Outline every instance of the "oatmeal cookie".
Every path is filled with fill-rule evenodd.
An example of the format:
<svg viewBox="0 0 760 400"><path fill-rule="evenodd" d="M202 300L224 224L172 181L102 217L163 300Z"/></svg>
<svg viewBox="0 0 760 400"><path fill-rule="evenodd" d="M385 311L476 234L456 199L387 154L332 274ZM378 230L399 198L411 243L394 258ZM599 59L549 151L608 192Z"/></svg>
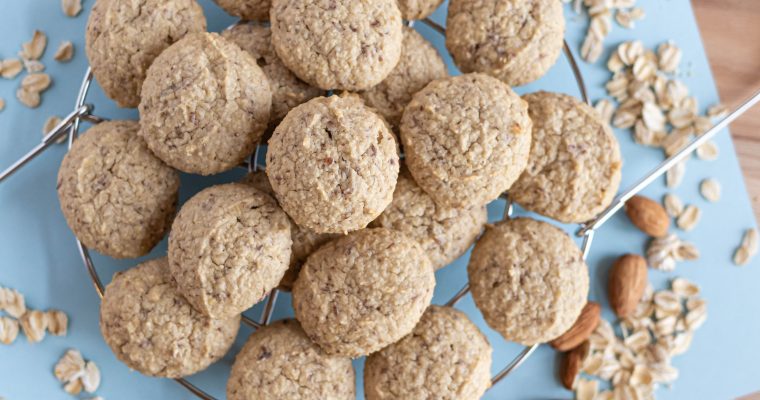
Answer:
<svg viewBox="0 0 760 400"><path fill-rule="evenodd" d="M323 245L340 236L336 234L318 234L297 225L291 221L292 250L289 267L279 284L280 289L288 291L292 289L293 284L299 273L303 264L309 255ZM257 189L274 197L275 195L265 172L261 171L257 171L247 175L241 182L252 186Z"/></svg>
<svg viewBox="0 0 760 400"><path fill-rule="evenodd" d="M475 400L480 399L491 384L490 370L492 358L492 349L486 338L464 313L450 307L430 306L412 332L401 340L369 356L365 362L364 377L365 396L368 400L399 399L426 399Z"/></svg>
<svg viewBox="0 0 760 400"><path fill-rule="evenodd" d="M244 347L236 357L227 386L227 400L287 400L291 399L310 400L355 400L355 371L349 358L328 355L309 339L296 320L283 320L264 327L251 334Z"/></svg>
<svg viewBox="0 0 760 400"><path fill-rule="evenodd" d="M107 96L116 101L119 106L133 108L139 106L142 86L148 69L158 55L172 44L190 33L206 32L206 20L202 9L195 0L96 0L88 19L85 36L85 50L93 75Z"/></svg>
<svg viewBox="0 0 760 400"><path fill-rule="evenodd" d="M401 14L395 0L356 1L352 0L273 0L271 11L272 41L279 56L285 65L304 81L326 90L340 89L354 91L368 89L379 83L389 75L400 59L402 43L402 23Z"/></svg>
<svg viewBox="0 0 760 400"><path fill-rule="evenodd" d="M199 311L214 318L223 318L238 314L249 308L262 298L279 283L288 268L292 245L290 223L287 216L270 196L247 185L234 183L209 187L195 195L183 205L172 226L168 249L170 268L180 290L190 303Z"/></svg>
<svg viewBox="0 0 760 400"><path fill-rule="evenodd" d="M567 234L550 224L528 218L518 218L501 222L489 227L475 246L468 267L468 276L474 301L489 326L503 335L505 339L526 345L547 342L561 335L573 325L587 301L589 286L588 268L582 258L581 251Z"/></svg>
<svg viewBox="0 0 760 400"><path fill-rule="evenodd" d="M503 82L483 74L467 74L434 81L415 95L405 110L401 122L401 138L406 155L406 163L415 180L439 205L459 208L485 205L507 190L520 175L527 164L531 140L531 121L528 116L527 103L521 99Z"/></svg>
<svg viewBox="0 0 760 400"><path fill-rule="evenodd" d="M592 107L568 95L544 92L538 92L523 96L529 105L529 114L533 122L533 143L527 167L510 191L511 198L527 209L566 223L580 223L592 219L610 204L617 192L621 178L622 161L618 142L610 128Z"/></svg>
<svg viewBox="0 0 760 400"><path fill-rule="evenodd" d="M434 271L427 257L416 242L402 233L382 228L360 230L335 240L320 248L308 258L293 287L293 305L296 317L309 337L328 354L345 356L354 358L372 353L400 339L412 331L432 299L435 282Z"/></svg>
<svg viewBox="0 0 760 400"><path fill-rule="evenodd" d="M110 121L95 125L77 139L69 152L65 155L58 174L57 192L64 217L77 238L87 247L114 258L133 258L145 255L162 239L171 225L177 203L179 183L179 175L151 153L144 141L137 134L140 124L135 121Z"/></svg>
<svg viewBox="0 0 760 400"><path fill-rule="evenodd" d="M170 47L159 56L149 70L142 91L142 100L140 104L141 126L140 134L154 153L168 164L184 172L208 175L225 171L237 166L253 151L269 122L271 103L271 93L268 79L249 54L215 33L190 34Z"/></svg>
<svg viewBox="0 0 760 400"><path fill-rule="evenodd" d="M398 0L398 5L400 9L402 16L405 20L416 20L423 19L431 15L443 2L443 0Z"/></svg>
<svg viewBox="0 0 760 400"><path fill-rule="evenodd" d="M397 144L392 134L382 119L363 104L358 96L348 95L315 98L293 109L276 129L270 141L266 159L268 177L279 203L297 224L316 233L344 233L365 227L381 213L391 201L399 170L399 160Z"/></svg>
<svg viewBox="0 0 760 400"><path fill-rule="evenodd" d="M271 43L271 29L267 26L258 25L253 23L243 23L222 32L222 36L236 44L252 56L268 78L272 96L272 107L269 126L272 130L279 122L292 108L313 98L324 95L325 91L311 86L297 78L293 73L288 70L276 54Z"/></svg>
<svg viewBox="0 0 760 400"><path fill-rule="evenodd" d="M106 287L100 310L100 329L105 340L118 359L131 368L150 376L174 378L190 375L205 369L212 363L222 358L233 344L240 324L239 315L224 319L214 320L199 313L183 298L173 285L166 257L144 262L136 267L116 274L110 284Z"/></svg>
<svg viewBox="0 0 760 400"><path fill-rule="evenodd" d="M269 12L271 5L271 0L214 0L221 8L231 15L239 17L244 20L253 21L265 21L269 20Z"/></svg>
<svg viewBox="0 0 760 400"><path fill-rule="evenodd" d="M411 177L406 168L402 168L394 194L393 201L370 226L377 227L383 227L400 231L410 237L417 240L431 261L435 269L439 269L449 264L464 253L475 241L482 231L487 219L487 211L484 205L460 209L437 206L430 196L419 187Z"/></svg>
<svg viewBox="0 0 760 400"><path fill-rule="evenodd" d="M448 74L446 65L437 51L428 41L412 28L404 27L404 37L400 61L390 74L379 84L368 90L359 93L367 105L373 108L380 114L394 127L398 127L404 108L411 101L412 96L433 80L446 77Z"/></svg>
<svg viewBox="0 0 760 400"><path fill-rule="evenodd" d="M524 85L541 77L554 65L562 49L565 25L562 2L554 0L484 0L480 1L460 0L451 0L449 4L447 22L446 44L456 64L462 72L480 72L487 73L500 79L512 86Z"/></svg>

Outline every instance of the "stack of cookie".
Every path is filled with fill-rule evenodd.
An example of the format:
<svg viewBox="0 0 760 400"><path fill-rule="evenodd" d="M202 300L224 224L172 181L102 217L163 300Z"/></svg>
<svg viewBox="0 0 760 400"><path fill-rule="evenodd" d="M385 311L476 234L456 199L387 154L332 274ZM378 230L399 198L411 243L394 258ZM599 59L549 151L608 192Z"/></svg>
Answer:
<svg viewBox="0 0 760 400"><path fill-rule="evenodd" d="M168 254L116 275L107 287L101 310L101 331L117 358L145 375L175 378L192 374L220 359L234 342L241 314L276 288L291 290L295 319L278 322L254 332L237 357L228 383L228 399L355 399L353 358L367 356L364 384L368 399L477 399L490 387L491 345L462 311L431 305L436 272L475 246L468 270L472 294L488 325L511 341L530 345L550 341L571 328L587 299L589 278L581 252L567 234L546 222L524 217L488 225L486 206L507 192L523 208L561 222L586 222L610 203L620 181L620 155L615 137L591 107L567 95L543 92L519 96L510 88L540 79L555 62L562 47L564 20L559 0L450 0L445 44L463 75L451 76L436 49L403 21L428 17L442 0L217 0L218 6L245 20L220 34L206 32L205 16L195 0L96 0L87 28L87 52L94 76L107 95L122 107L139 107L140 121L101 122L77 140L60 167L58 191L62 209L70 228L84 245L116 259L145 256L169 232ZM176 213L180 172L212 176L239 166L266 141L266 170L251 173L240 182L214 185L192 196Z"/></svg>

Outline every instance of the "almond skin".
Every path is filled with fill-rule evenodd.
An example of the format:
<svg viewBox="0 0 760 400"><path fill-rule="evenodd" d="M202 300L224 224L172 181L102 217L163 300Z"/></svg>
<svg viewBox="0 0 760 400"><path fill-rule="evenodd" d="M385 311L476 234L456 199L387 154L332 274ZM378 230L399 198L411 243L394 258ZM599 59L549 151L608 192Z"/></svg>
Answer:
<svg viewBox="0 0 760 400"><path fill-rule="evenodd" d="M590 345L587 340L580 345L568 352L564 354L561 360L559 372L562 385L569 390L573 390L576 378L580 372L583 363L589 352Z"/></svg>
<svg viewBox="0 0 760 400"><path fill-rule="evenodd" d="M647 234L653 237L662 237L666 235L670 226L670 219L664 207L658 202L642 196L634 196L625 203L625 211L632 223L642 231Z"/></svg>
<svg viewBox="0 0 760 400"><path fill-rule="evenodd" d="M570 329L549 343L552 347L560 351L567 351L576 347L586 340L596 328L600 322L601 306L595 302L589 301L584 307L577 319Z"/></svg>
<svg viewBox="0 0 760 400"><path fill-rule="evenodd" d="M636 308L644 293L647 283L647 262L643 257L633 254L626 254L619 258L613 265L609 275L608 290L608 296L611 307L617 316L623 318L630 315Z"/></svg>

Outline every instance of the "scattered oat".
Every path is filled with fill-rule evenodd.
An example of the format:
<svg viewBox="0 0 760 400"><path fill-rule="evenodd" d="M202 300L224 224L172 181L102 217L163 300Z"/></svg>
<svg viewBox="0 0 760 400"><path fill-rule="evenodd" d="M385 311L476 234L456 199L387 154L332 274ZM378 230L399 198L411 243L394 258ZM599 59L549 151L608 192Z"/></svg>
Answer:
<svg viewBox="0 0 760 400"><path fill-rule="evenodd" d="M614 110L614 107L610 101L606 99L602 99L596 103L595 108L599 114L601 118L605 123L610 124Z"/></svg>
<svg viewBox="0 0 760 400"><path fill-rule="evenodd" d="M678 69L682 56L682 51L671 41L661 44L658 48L659 67L662 72L673 73Z"/></svg>
<svg viewBox="0 0 760 400"><path fill-rule="evenodd" d="M45 137L57 126L59 125L61 121L62 121L60 117L56 116L50 116L46 121L43 127L42 132L42 136ZM56 141L56 143L62 143L66 141L68 135L62 134Z"/></svg>
<svg viewBox="0 0 760 400"><path fill-rule="evenodd" d="M16 93L17 99L24 105L30 108L35 108L39 106L41 102L40 92L33 92L26 90L22 88L19 88Z"/></svg>
<svg viewBox="0 0 760 400"><path fill-rule="evenodd" d="M36 343L42 341L45 337L47 326L47 319L44 312L36 310L32 310L24 314L20 319L21 328L30 343Z"/></svg>
<svg viewBox="0 0 760 400"><path fill-rule="evenodd" d="M662 112L660 108L653 102L644 102L642 109L642 119L647 128L654 131L663 131L665 128L665 117Z"/></svg>
<svg viewBox="0 0 760 400"><path fill-rule="evenodd" d="M85 391L89 393L94 393L97 389L99 387L101 378L100 371L96 364L92 361L87 361L85 366L84 373L80 378L82 382Z"/></svg>
<svg viewBox="0 0 760 400"><path fill-rule="evenodd" d="M625 28L629 29L633 29L635 26L635 22L644 18L645 14L644 10L638 7L636 7L626 10L618 10L616 13L615 18L618 24Z"/></svg>
<svg viewBox="0 0 760 400"><path fill-rule="evenodd" d="M28 73L32 74L41 72L45 70L45 65L41 62L37 60L23 60L24 67Z"/></svg>
<svg viewBox="0 0 760 400"><path fill-rule="evenodd" d="M666 173L666 186L669 188L674 188L678 186L682 181L685 174L686 166L686 160L682 160L671 167Z"/></svg>
<svg viewBox="0 0 760 400"><path fill-rule="evenodd" d="M708 161L712 161L718 158L719 153L719 149L716 144L712 141L708 141L702 145L697 148L696 153L699 159Z"/></svg>
<svg viewBox="0 0 760 400"><path fill-rule="evenodd" d="M688 205L684 210L682 214L677 218L676 223L678 227L685 231L689 231L693 229L697 224L701 216L701 210L697 206L693 205Z"/></svg>
<svg viewBox="0 0 760 400"><path fill-rule="evenodd" d="M5 100L2 98L0 98L0 111L3 111L5 107Z"/></svg>
<svg viewBox="0 0 760 400"><path fill-rule="evenodd" d="M14 79L24 68L22 61L18 59L9 59L0 61L0 74L3 78L8 79Z"/></svg>
<svg viewBox="0 0 760 400"><path fill-rule="evenodd" d="M577 383L575 393L575 398L578 400L594 400L597 395L599 382L595 380L589 380L581 378Z"/></svg>
<svg viewBox="0 0 760 400"><path fill-rule="evenodd" d="M76 379L65 384L63 388L66 393L76 396L80 394L83 388L83 387L82 383L80 379Z"/></svg>
<svg viewBox="0 0 760 400"><path fill-rule="evenodd" d="M27 312L24 296L16 290L0 287L0 310L4 311L14 318L20 318Z"/></svg>
<svg viewBox="0 0 760 400"><path fill-rule="evenodd" d="M0 343L7 345L12 344L16 339L18 335L19 331L19 325L17 320L12 318L6 317L2 316L4 317L0 317Z"/></svg>
<svg viewBox="0 0 760 400"><path fill-rule="evenodd" d="M683 212L684 205L681 199L675 194L669 193L663 199L663 204L665 209L669 216L676 218Z"/></svg>
<svg viewBox="0 0 760 400"><path fill-rule="evenodd" d="M47 38L43 31L35 30L32 39L22 45L22 50L21 54L23 59L30 60L39 60L42 56L45 50L47 43Z"/></svg>
<svg viewBox="0 0 760 400"><path fill-rule="evenodd" d="M712 178L708 178L703 180L700 185L700 192L703 197L707 200L711 202L719 202L721 195L721 188L720 184L716 179Z"/></svg>
<svg viewBox="0 0 760 400"><path fill-rule="evenodd" d="M700 290L699 286L691 282L684 278L677 278L671 281L671 286L673 293L674 293L682 298L689 298L700 295Z"/></svg>
<svg viewBox="0 0 760 400"><path fill-rule="evenodd" d="M74 51L73 45L71 41L63 41L59 46L54 56L54 60L61 62L66 62L70 61L73 57Z"/></svg>
<svg viewBox="0 0 760 400"><path fill-rule="evenodd" d="M45 312L45 317L47 320L47 328L49 333L56 336L64 336L67 334L68 324L68 317L63 311L57 310L49 310Z"/></svg>
<svg viewBox="0 0 760 400"><path fill-rule="evenodd" d="M646 253L648 262L651 267L659 270L668 271L674 270L677 262L695 260L699 258L699 251L693 244L683 241L674 234L670 234L664 237L652 239L647 249Z"/></svg>
<svg viewBox="0 0 760 400"><path fill-rule="evenodd" d="M760 236L756 229L749 229L745 231L741 244L735 252L733 260L736 265L746 265L757 254L760 249Z"/></svg>
<svg viewBox="0 0 760 400"><path fill-rule="evenodd" d="M80 13L82 9L81 0L62 0L61 5L62 5L62 9L65 15L69 17L76 17Z"/></svg>
<svg viewBox="0 0 760 400"><path fill-rule="evenodd" d="M85 369L85 362L80 352L75 349L69 349L61 358L55 366L54 369L54 375L61 383L67 383L74 380L78 380L84 373Z"/></svg>
<svg viewBox="0 0 760 400"><path fill-rule="evenodd" d="M655 62L645 54L643 54L638 56L634 62L632 71L634 77L637 81L644 82L648 81L656 75L657 71L657 66Z"/></svg>
<svg viewBox="0 0 760 400"><path fill-rule="evenodd" d="M707 117L714 119L723 119L728 115L730 111L729 107L723 104L719 103L709 107L707 111Z"/></svg>
<svg viewBox="0 0 760 400"><path fill-rule="evenodd" d="M52 80L48 74L42 73L34 73L28 75L24 77L21 83L21 88L27 91L34 92L42 92L49 88L52 82Z"/></svg>
<svg viewBox="0 0 760 400"><path fill-rule="evenodd" d="M593 63L597 61L601 55L603 48L603 40L592 34L587 34L586 38L585 38L581 48L581 57L585 60L589 62Z"/></svg>

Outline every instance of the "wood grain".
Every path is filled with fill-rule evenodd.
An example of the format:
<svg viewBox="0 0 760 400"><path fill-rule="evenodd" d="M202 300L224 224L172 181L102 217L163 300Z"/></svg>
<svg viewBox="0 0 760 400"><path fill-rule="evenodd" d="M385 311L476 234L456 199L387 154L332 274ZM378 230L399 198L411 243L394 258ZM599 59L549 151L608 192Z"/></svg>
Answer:
<svg viewBox="0 0 760 400"><path fill-rule="evenodd" d="M760 0L692 0L693 6L701 33L723 103L734 107L760 87L760 13ZM730 126L748 188L752 200L756 218L760 221L760 108L754 107Z"/></svg>

